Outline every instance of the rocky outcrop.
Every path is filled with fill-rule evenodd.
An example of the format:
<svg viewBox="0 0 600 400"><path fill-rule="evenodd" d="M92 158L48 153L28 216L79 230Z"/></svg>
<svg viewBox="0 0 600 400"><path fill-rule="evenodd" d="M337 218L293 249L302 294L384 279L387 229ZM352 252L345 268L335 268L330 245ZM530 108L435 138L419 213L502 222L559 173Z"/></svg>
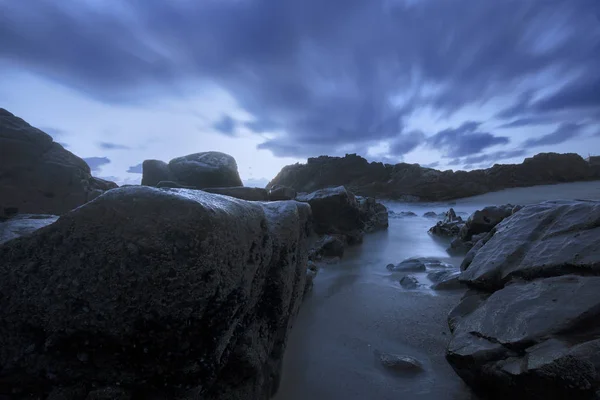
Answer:
<svg viewBox="0 0 600 400"><path fill-rule="evenodd" d="M600 202L576 201L572 202L556 201L527 206L495 227L490 238L464 266L459 280L472 288L448 317L453 336L447 350L447 359L462 379L478 392L498 399L596 399L600 383L600 304Z"/></svg>
<svg viewBox="0 0 600 400"><path fill-rule="evenodd" d="M173 182L167 187L189 187L197 189L231 187L243 186L241 179L240 179L235 159L229 155L224 153L211 151L207 152L197 153L173 159L168 163L157 160L145 160L142 165L143 176L142 177L142 185L151 186L156 186L161 182Z"/></svg>
<svg viewBox="0 0 600 400"><path fill-rule="evenodd" d="M0 107L0 217L6 217L19 213L48 214L63 214L91 200L106 190L117 187L115 183L92 177L89 166L80 158L65 149L59 144L53 141L52 137Z"/></svg>
<svg viewBox="0 0 600 400"><path fill-rule="evenodd" d="M276 185L268 190L268 199L271 201L291 200L296 199L297 193L294 189L284 186Z"/></svg>
<svg viewBox="0 0 600 400"><path fill-rule="evenodd" d="M355 196L358 203L360 213L360 217L364 224L363 230L367 233L388 229L389 224L389 216L387 208L382 204L378 202L373 198L359 196Z"/></svg>
<svg viewBox="0 0 600 400"><path fill-rule="evenodd" d="M356 194L378 198L388 198L406 201L436 201L467 197L508 188L532 186L536 185L600 179L600 167L587 162L577 154L541 153L533 157L525 159L522 164L506 165L497 164L488 169L468 171L440 171L413 164L401 163L394 165L375 162L370 163L362 157L352 154L341 157L322 156L315 158L309 158L307 164L295 164L284 167L276 177L269 183L268 188L278 185L290 186L299 192L310 192L329 187L344 186Z"/></svg>
<svg viewBox="0 0 600 400"><path fill-rule="evenodd" d="M465 254L480 241L488 238L487 234L491 232L495 226L503 220L519 210L522 206L516 206L509 204L499 206L491 206L475 211L465 222L461 217L456 215L455 211L451 207L442 221L438 221L434 227L430 228L429 232L435 235L447 237L455 237L447 251L452 254Z"/></svg>
<svg viewBox="0 0 600 400"><path fill-rule="evenodd" d="M307 236L310 231L310 207L298 202L257 203L185 189L158 189L141 186L115 189L64 215L56 222L29 235L9 241L0 247L0 367L0 394L8 394L10 398L112 399L116 398L221 399L268 399L277 387L282 357L290 327L304 295L307 266Z"/></svg>
<svg viewBox="0 0 600 400"><path fill-rule="evenodd" d="M203 190L210 193L226 195L240 199L251 201L269 201L269 196L267 190L262 188L246 187L241 186L237 187L231 187L211 188L207 188Z"/></svg>
<svg viewBox="0 0 600 400"><path fill-rule="evenodd" d="M52 215L28 214L21 214L0 223L0 245L8 241L22 236L26 236L36 231L37 230L55 222L60 217Z"/></svg>

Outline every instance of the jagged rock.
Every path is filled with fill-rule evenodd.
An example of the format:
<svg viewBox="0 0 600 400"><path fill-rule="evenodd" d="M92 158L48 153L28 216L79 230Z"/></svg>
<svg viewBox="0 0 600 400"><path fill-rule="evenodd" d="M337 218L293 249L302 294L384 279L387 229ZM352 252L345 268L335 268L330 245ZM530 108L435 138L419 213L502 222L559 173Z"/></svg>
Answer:
<svg viewBox="0 0 600 400"><path fill-rule="evenodd" d="M26 236L36 231L37 230L55 222L60 217L52 215L28 214L21 214L9 219L4 222L0 222L0 245L8 241L22 236Z"/></svg>
<svg viewBox="0 0 600 400"><path fill-rule="evenodd" d="M429 232L433 234L438 236L449 237L458 236L465 223L461 217L457 216L453 208L450 208L449 211L444 214L443 220L437 222L436 225L429 229Z"/></svg>
<svg viewBox="0 0 600 400"><path fill-rule="evenodd" d="M199 190L161 189L141 186L115 189L64 215L56 222L28 236L0 245L0 363L2 370L0 393L16 393L21 389L30 391L35 398L45 398L54 388L82 385L90 392L94 388L113 387L117 381L132 398L149 398L149 394L161 393L163 398L178 399L182 390L196 393L194 398L213 399L268 399L277 385L287 335L304 294L307 266L307 236L310 232L310 207L298 202L258 203L209 194Z"/></svg>
<svg viewBox="0 0 600 400"><path fill-rule="evenodd" d="M295 190L285 186L277 185L268 190L268 200L273 201L292 200L296 198L297 194Z"/></svg>
<svg viewBox="0 0 600 400"><path fill-rule="evenodd" d="M470 171L440 171L414 164L401 163L394 165L372 162L354 154L348 154L344 157L321 156L316 158L309 158L306 164L296 164L285 166L267 186L283 185L293 188L299 192L310 192L329 187L344 186L358 195L380 198L389 198L404 201L440 201L467 197L508 188L600 179L600 168L591 165L577 154L541 153L533 157L525 159L522 164L506 165L497 164L490 168Z"/></svg>
<svg viewBox="0 0 600 400"><path fill-rule="evenodd" d="M459 280L472 288L449 316L449 324L454 333L447 352L447 359L462 379L478 392L494 398L534 399L592 399L600 388L600 341L597 336L600 326L598 311L600 307L600 268L600 202L586 201L554 201L524 207L511 217L498 224L477 251L470 262L465 263Z"/></svg>
<svg viewBox="0 0 600 400"><path fill-rule="evenodd" d="M409 275L402 277L399 282L402 287L409 290L416 289L419 285L417 278L413 276Z"/></svg>
<svg viewBox="0 0 600 400"><path fill-rule="evenodd" d="M61 215L91 200L106 190L116 187L115 183L92 177L89 167L84 160L76 156L54 141L51 136L36 128L0 107L0 217L8 217L18 213L25 214L48 214Z"/></svg>
<svg viewBox="0 0 600 400"><path fill-rule="evenodd" d="M169 170L177 182L200 189L220 187L235 187L243 185L238 173L237 164L233 157L224 153L212 151L192 154L174 159L169 162Z"/></svg>
<svg viewBox="0 0 600 400"><path fill-rule="evenodd" d="M226 195L240 199L251 201L268 201L269 197L266 189L260 188L249 187L245 187L241 186L241 187L212 188L202 189L205 191L211 193Z"/></svg>
<svg viewBox="0 0 600 400"><path fill-rule="evenodd" d="M383 204L379 203L373 198L357 196L356 198L359 206L361 220L364 222L364 226L363 230L368 233L380 230L384 230L388 228L389 224L388 215L388 210Z"/></svg>

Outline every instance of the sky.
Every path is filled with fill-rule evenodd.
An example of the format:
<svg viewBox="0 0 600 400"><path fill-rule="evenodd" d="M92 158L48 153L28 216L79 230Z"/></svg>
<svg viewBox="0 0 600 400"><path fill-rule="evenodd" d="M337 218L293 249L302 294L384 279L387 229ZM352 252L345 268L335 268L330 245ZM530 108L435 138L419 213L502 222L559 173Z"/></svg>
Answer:
<svg viewBox="0 0 600 400"><path fill-rule="evenodd" d="M284 166L317 156L356 153L372 161L416 163L441 170L485 168L497 163L517 163L539 152L576 152L583 156L600 154L600 0L127 0L0 0L0 106L38 127L90 164L94 175L123 183L139 183L143 159L169 159L202 151L222 151L235 156L244 184L263 186Z"/></svg>

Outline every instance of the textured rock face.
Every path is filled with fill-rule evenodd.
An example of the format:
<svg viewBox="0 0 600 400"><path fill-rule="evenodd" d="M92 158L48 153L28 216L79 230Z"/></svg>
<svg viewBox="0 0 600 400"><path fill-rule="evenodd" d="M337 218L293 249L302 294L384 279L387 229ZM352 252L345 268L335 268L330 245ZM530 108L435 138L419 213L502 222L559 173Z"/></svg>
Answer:
<svg viewBox="0 0 600 400"><path fill-rule="evenodd" d="M269 201L269 196L267 190L262 188L244 187L242 186L240 187L209 188L203 190L206 192L225 195L233 197L240 199L251 201Z"/></svg>
<svg viewBox="0 0 600 400"><path fill-rule="evenodd" d="M92 177L89 166L81 159L54 142L50 136L7 111L0 108L0 218L19 213L53 214L60 215L89 201L104 191L117 186L113 183Z"/></svg>
<svg viewBox="0 0 600 400"><path fill-rule="evenodd" d="M356 198L359 206L361 219L365 222L364 230L366 233L387 229L389 225L389 216L387 208L382 204L377 202L374 198L370 198L357 196Z"/></svg>
<svg viewBox="0 0 600 400"><path fill-rule="evenodd" d="M556 201L527 206L495 227L490 238L477 250L471 260L464 263L460 281L472 288L449 316L449 324L454 334L448 348L447 359L459 375L478 392L497 398L536 399L596 399L600 381L600 340L597 333L600 327L600 202L577 201L573 202Z"/></svg>
<svg viewBox="0 0 600 400"><path fill-rule="evenodd" d="M132 398L207 399L267 399L277 387L281 360L288 333L303 296L307 269L307 235L310 231L310 207L298 202L253 203L193 190L128 187L109 191L95 200L63 216L55 223L28 236L9 241L0 247L0 364L2 368L0 392L42 395L83 391L93 397L120 390Z"/></svg>
<svg viewBox="0 0 600 400"><path fill-rule="evenodd" d="M576 181L600 179L600 168L592 165L576 154L541 153L533 157L525 159L522 164L508 165L495 165L489 169L469 171L440 171L413 164L401 163L394 165L372 162L354 154L347 155L343 158L323 156L316 158L309 158L307 164L295 164L284 167L280 172L269 184L267 188L277 185L289 186L300 192L311 192L323 188L344 185L355 194L372 197L400 199L405 201L418 200L428 201L445 200L471 196L507 188Z"/></svg>
<svg viewBox="0 0 600 400"><path fill-rule="evenodd" d="M296 198L297 192L293 189L285 186L277 185L269 189L268 194L270 202L271 201L292 200Z"/></svg>
<svg viewBox="0 0 600 400"><path fill-rule="evenodd" d="M158 160L145 160L142 166L143 174L142 181L142 185L151 186L158 186L160 182L169 182L170 184L163 184L162 187L177 187L201 189L210 188L218 188L239 187L243 185L238 173L237 164L233 157L224 153L212 151L192 154L172 159L168 164Z"/></svg>

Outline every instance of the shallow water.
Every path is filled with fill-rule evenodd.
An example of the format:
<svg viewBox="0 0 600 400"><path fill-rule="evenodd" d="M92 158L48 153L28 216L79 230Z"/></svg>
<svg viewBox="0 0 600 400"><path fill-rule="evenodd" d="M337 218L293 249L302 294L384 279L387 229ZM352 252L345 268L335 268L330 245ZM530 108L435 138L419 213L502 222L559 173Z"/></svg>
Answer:
<svg viewBox="0 0 600 400"><path fill-rule="evenodd" d="M437 220L421 216L427 211L444 212L450 207L466 216L477 209L485 206L509 203L525 204L554 199L600 199L600 182L586 182L508 190L446 203L412 204L386 202L387 207L395 212L414 211L417 217L391 218L389 230L367 235L362 245L348 249L342 261L338 264L323 266L315 280L314 289L304 303L291 332L284 360L282 382L275 400L310 400L423 399L476 399L446 362L444 356L450 335L446 322L446 315L459 301L464 290L434 292L425 286L415 290L405 290L399 284L399 278L407 274L416 275L420 282L427 283L424 273L392 273L385 268L388 263L397 263L409 257L435 257L459 267L462 257L449 257L446 251L448 241L434 238L426 232ZM412 356L423 363L425 370L419 373L401 374L385 369L374 356L376 351Z"/></svg>

